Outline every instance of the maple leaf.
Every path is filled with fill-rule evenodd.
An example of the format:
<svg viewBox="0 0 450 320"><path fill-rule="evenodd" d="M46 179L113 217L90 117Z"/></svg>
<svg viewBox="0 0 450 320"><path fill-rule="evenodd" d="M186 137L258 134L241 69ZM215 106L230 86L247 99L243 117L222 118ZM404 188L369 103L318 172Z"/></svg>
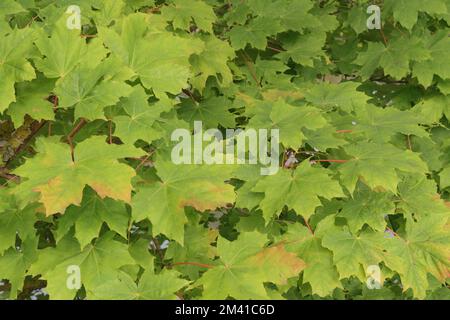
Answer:
<svg viewBox="0 0 450 320"><path fill-rule="evenodd" d="M28 115L34 119L39 120L54 120L54 113L51 102L46 99L51 95L51 93L54 87L54 81L43 78L38 78L30 82L23 82L16 85L16 102L13 102L9 107L7 112L11 117L15 127L18 128L23 124L25 115Z"/></svg>
<svg viewBox="0 0 450 320"><path fill-rule="evenodd" d="M137 285L135 281L131 276L121 270L115 279L104 283L97 287L92 292L92 298L96 299L113 300L175 300L179 298L175 293L188 284L188 281L181 279L172 271L164 271L160 274L156 274L149 270L145 270L140 278Z"/></svg>
<svg viewBox="0 0 450 320"><path fill-rule="evenodd" d="M300 147L305 137L301 129L318 129L324 127L327 123L320 110L316 108L307 106L297 107L289 104L280 99L276 102L272 104L262 104L260 108L265 108L264 112L259 113L249 121L249 127L259 129L280 129L280 142L286 147L291 147L296 148Z"/></svg>
<svg viewBox="0 0 450 320"><path fill-rule="evenodd" d="M345 152L354 157L346 163L340 165L339 170L342 176L341 180L343 184L350 192L354 191L357 182L359 178L371 188L382 187L396 194L397 186L400 180L397 170L414 173L420 173L424 174L428 171L427 166L418 155L408 150L403 151L389 144L361 143L355 144L344 146Z"/></svg>
<svg viewBox="0 0 450 320"><path fill-rule="evenodd" d="M398 21L405 27L410 30L416 24L418 17L418 12L426 12L430 14L443 14L447 13L447 9L445 1L441 0L431 0L427 2L427 6L423 6L423 2L419 0L386 0L386 8L393 11L394 18Z"/></svg>
<svg viewBox="0 0 450 320"><path fill-rule="evenodd" d="M358 91L359 84L354 82L342 82L344 83L334 84L323 83L312 87L305 92L305 99L309 102L316 106L328 109L334 107L338 107L345 111L350 112L365 106L369 98L369 97L362 92Z"/></svg>
<svg viewBox="0 0 450 320"><path fill-rule="evenodd" d="M219 263L207 270L196 283L203 286L203 299L223 299L229 296L239 299L247 299L252 298L265 299L269 299L263 284L265 282L281 283L286 281L289 277L295 277L305 266L304 262L293 254L286 251L283 244L278 244L268 247L263 247L267 240L264 235L256 232L241 234L237 240L231 242L219 236L217 247L217 251L220 257Z"/></svg>
<svg viewBox="0 0 450 320"><path fill-rule="evenodd" d="M290 225L285 235L281 239L286 242L286 249L290 252L296 253L298 257L305 261L306 266L303 272L303 283L309 283L313 293L323 297L330 295L334 289L342 286L339 280L339 274L333 262L333 253L322 245L322 239L331 221L332 217L322 221L317 227L313 235L305 226L298 223Z"/></svg>
<svg viewBox="0 0 450 320"><path fill-rule="evenodd" d="M35 43L40 52L45 57L38 57L35 59L35 63L38 70L42 72L49 78L63 78L69 74L80 62L82 58L87 52L87 48L86 41L80 35L80 31L75 29L71 31L66 25L66 19L61 19L55 24L50 37L42 31Z"/></svg>
<svg viewBox="0 0 450 320"><path fill-rule="evenodd" d="M321 205L320 196L329 199L336 197L343 196L342 190L338 182L331 179L328 170L321 168L315 168L307 161L303 161L294 171L286 170L280 170L277 174L261 179L251 191L265 193L265 198L261 201L260 205L267 223L271 219L274 214L279 214L285 205L289 208L293 209L300 215L307 219L312 215L317 207Z"/></svg>
<svg viewBox="0 0 450 320"><path fill-rule="evenodd" d="M102 199L90 188L85 188L82 202L80 206L73 206L68 207L64 215L58 221L58 226L56 240L58 241L69 232L73 225L75 228L75 236L80 244L81 248L83 248L98 236L104 222L108 225L110 229L115 231L126 239L129 219L129 215L124 203L112 200L108 198Z"/></svg>
<svg viewBox="0 0 450 320"><path fill-rule="evenodd" d="M37 155L15 170L16 174L26 179L14 189L14 193L22 200L28 201L39 195L39 201L44 204L47 216L60 212L63 213L70 204L80 205L83 191L86 185L90 186L103 198L107 196L114 199L130 202L131 198L131 188L130 180L135 174L134 170L125 164L119 163L117 159L128 157L139 157L146 154L141 150L127 145L110 145L105 142L104 137L96 136L79 143L74 150L75 161L72 161L69 146L58 142L56 138L41 138L36 142Z"/></svg>
<svg viewBox="0 0 450 320"><path fill-rule="evenodd" d="M355 233L361 229L366 224L375 230L380 231L384 231L386 224L384 216L395 212L395 207L391 200L392 196L388 193L375 193L362 186L355 191L352 199L345 203L342 210L338 215L344 217L347 221L349 228L352 233Z"/></svg>
<svg viewBox="0 0 450 320"><path fill-rule="evenodd" d="M87 291L97 287L101 284L116 277L118 268L128 264L132 265L134 262L129 253L126 245L113 239L115 234L112 232L107 232L94 242L81 249L79 243L69 235L65 237L58 242L56 247L47 248L40 251L37 260L32 266L29 271L30 274L36 275L40 274L47 282L47 290L54 299L73 299L77 290L64 285L67 281L67 271L69 266L76 266L80 268L81 282Z"/></svg>
<svg viewBox="0 0 450 320"><path fill-rule="evenodd" d="M190 206L200 211L211 210L224 206L229 203L233 203L235 198L233 187L225 183L229 175L230 167L225 165L221 168L216 166L200 165L184 165L178 166L170 162L161 160L154 163L158 176L161 180L153 183L148 186L141 188L132 201L132 217L137 221L147 218L152 222L154 232L157 234L162 233L182 244L184 240L184 225L187 221L184 211L184 206Z"/></svg>
<svg viewBox="0 0 450 320"><path fill-rule="evenodd" d="M411 288L417 298L421 299L425 298L428 285L427 274L430 274L443 283L447 279L450 273L450 239L447 223L448 218L441 215L435 215L425 219L419 224L410 221L406 223L406 234L405 238L394 237L386 240L385 250L387 251L385 262L389 268L395 270L400 274L404 290Z"/></svg>
<svg viewBox="0 0 450 320"><path fill-rule="evenodd" d="M235 57L235 53L232 47L226 42L210 36L205 39L205 49L199 54L193 54L190 58L190 62L196 75L190 82L196 88L200 90L204 89L207 81L209 77L214 76L218 78L220 84L226 87L232 83L233 75L229 67L227 62Z"/></svg>
<svg viewBox="0 0 450 320"><path fill-rule="evenodd" d="M35 233L34 225L37 220L36 213L36 204L31 204L24 208L20 208L17 204L16 200L11 195L1 192L0 194L0 198L2 205L0 208L0 253L2 254L5 250L15 246L17 235L24 240L30 237L33 237Z"/></svg>
<svg viewBox="0 0 450 320"><path fill-rule="evenodd" d="M193 39L183 38L164 31L152 32L147 32L146 14L133 14L126 17L123 21L120 35L115 31L108 28L100 27L99 32L100 36L111 50L115 54L121 59L123 63L132 69L140 78L145 87L154 91L157 96L161 96L165 92L176 94L186 87L188 78L192 76L190 69L189 59L191 55L195 53L199 54L204 50L204 44L199 39Z"/></svg>
<svg viewBox="0 0 450 320"><path fill-rule="evenodd" d="M326 40L326 34L321 32L317 33L311 33L303 35L296 36L295 38L284 41L283 45L286 50L278 55L281 58L285 60L291 59L300 64L306 66L312 67L314 64L314 59L324 56L324 52L322 49L325 44Z"/></svg>
<svg viewBox="0 0 450 320"><path fill-rule="evenodd" d="M361 281L366 281L366 275L364 271L366 270L368 266L377 265L383 261L384 257L384 245L383 247L384 235L382 231L382 233L366 231L362 232L357 236L353 235L347 231L339 230L333 231L329 230L324 236L322 242L323 246L327 248L333 252L333 259L341 278L348 278L354 275L358 276Z"/></svg>
<svg viewBox="0 0 450 320"><path fill-rule="evenodd" d="M410 62L415 61L425 61L430 58L431 54L429 49L425 48L422 39L415 37L402 37L396 39L385 47L383 44L370 42L368 45L367 51L360 53L355 62L356 63L362 66L361 73L364 79L369 78L378 67L382 67L386 73L398 79L400 79L406 76L410 73ZM405 53L405 47L412 48Z"/></svg>
<svg viewBox="0 0 450 320"><path fill-rule="evenodd" d="M248 43L253 47L257 49L264 50L267 46L267 37L276 34L282 30L282 28L278 19L267 17L257 17L249 22L246 26L235 26L229 33L231 44L235 50L244 49Z"/></svg>
<svg viewBox="0 0 450 320"><path fill-rule="evenodd" d="M437 75L443 79L447 79L450 78L449 57L445 53L450 50L450 45L448 41L447 32L441 31L427 37L425 44L426 48L431 51L431 56L429 60L414 62L412 66L412 74L418 79L419 83L428 88L432 83L434 75Z"/></svg>
<svg viewBox="0 0 450 320"><path fill-rule="evenodd" d="M162 16L166 19L172 22L174 27L177 28L189 30L192 19L200 29L211 33L213 32L212 27L213 23L216 19L216 16L211 6L201 1L195 0L173 0L173 6L166 6L161 11Z"/></svg>
<svg viewBox="0 0 450 320"><path fill-rule="evenodd" d="M139 86L133 88L133 92L119 104L128 115L121 115L113 117L116 125L115 133L124 143L131 144L140 139L145 141L150 142L160 137L160 133L155 129L153 127L154 122L159 119L161 113L169 111L171 106L169 101L162 100L154 104L150 105L147 101L148 97L143 88Z"/></svg>
<svg viewBox="0 0 450 320"><path fill-rule="evenodd" d="M424 217L439 214L444 214L450 212L440 197L438 193L437 187L434 181L430 180L423 176L419 175L409 175L404 177L398 186L398 194L400 199L398 206L406 215L406 217L411 219L411 221L419 220Z"/></svg>
<svg viewBox="0 0 450 320"><path fill-rule="evenodd" d="M30 81L36 77L34 69L30 62L25 58L31 49L32 43L36 33L29 29L16 29L4 36L0 34L0 77L3 81L0 81L0 112L2 112L8 107L10 103L16 101L14 84L17 82L26 81Z"/></svg>
<svg viewBox="0 0 450 320"><path fill-rule="evenodd" d="M216 97L212 96L202 101L198 102L191 99L184 99L178 109L178 113L182 119L190 123L197 121L201 121L206 128L215 128L219 124L226 128L231 128L235 127L235 120L233 114L229 110L229 100L224 97Z"/></svg>
<svg viewBox="0 0 450 320"><path fill-rule="evenodd" d="M59 98L59 103L62 108L68 108L73 107L75 110L75 118L84 118L90 120L101 119L105 118L103 110L105 107L114 105L119 102L120 97L128 96L131 92L132 88L120 79L110 78L110 69L114 64L114 60L106 60L93 69L89 68L79 67L74 70L58 83L55 90Z"/></svg>
<svg viewBox="0 0 450 320"><path fill-rule="evenodd" d="M372 105L366 105L365 107L356 109L354 121L356 123L354 129L362 132L370 139L376 142L388 142L397 133L401 133L407 135L415 135L421 137L427 137L428 133L425 128L418 126L422 119L416 114L410 110L403 111L393 108L379 108Z"/></svg>
<svg viewBox="0 0 450 320"><path fill-rule="evenodd" d="M0 257L0 277L3 279L9 279L11 286L9 297L15 299L18 294L18 290L22 288L24 283L26 273L30 267L37 260L37 237L29 237L24 239L20 249L13 247L5 251Z"/></svg>

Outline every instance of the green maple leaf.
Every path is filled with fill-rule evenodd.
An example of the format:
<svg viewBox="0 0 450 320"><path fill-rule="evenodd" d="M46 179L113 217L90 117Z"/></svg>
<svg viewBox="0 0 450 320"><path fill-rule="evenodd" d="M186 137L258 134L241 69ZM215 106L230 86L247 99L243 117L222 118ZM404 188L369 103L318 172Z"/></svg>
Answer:
<svg viewBox="0 0 450 320"><path fill-rule="evenodd" d="M448 41L447 31L441 31L431 35L426 38L425 47L432 52L429 60L414 62L412 66L413 75L418 79L419 83L428 88L432 84L434 75L437 75L443 79L447 79L450 78L450 70L449 65L450 59L446 53L450 50L450 45Z"/></svg>
<svg viewBox="0 0 450 320"><path fill-rule="evenodd" d="M115 300L172 300L179 299L175 293L187 285L188 281L179 278L174 271L163 271L162 273L156 274L152 271L146 269L140 278L138 284L125 272L119 272L116 278L113 280L100 285L93 290L92 291L92 298L96 299Z"/></svg>
<svg viewBox="0 0 450 320"><path fill-rule="evenodd" d="M280 137L280 142L286 147L290 147L297 148L301 146L305 137L302 131L304 129L310 129L312 130L319 129L325 126L327 122L322 115L322 111L316 108L307 106L297 107L289 104L280 99L276 102L272 104L262 104L260 108L265 108L264 112L257 113L256 116L251 119L248 126L251 128L262 129L279 129Z"/></svg>
<svg viewBox="0 0 450 320"><path fill-rule="evenodd" d="M355 112L356 115L354 121L357 124L354 126L355 130L360 131L369 139L376 142L388 142L395 134L400 133L407 135L415 135L421 137L427 137L428 133L425 128L418 126L421 121L421 117L409 110L401 111L394 108L379 108L372 105L366 105L365 107L356 109Z"/></svg>
<svg viewBox="0 0 450 320"><path fill-rule="evenodd" d="M33 237L35 233L34 225L37 220L36 214L37 204L32 204L24 208L20 208L13 197L3 192L0 194L0 198L2 205L0 208L0 253L3 253L7 249L11 247L15 247L16 239L17 234L22 240Z"/></svg>
<svg viewBox="0 0 450 320"><path fill-rule="evenodd" d="M64 78L79 64L83 56L87 54L87 48L86 41L80 35L80 31L76 29L72 30L66 27L66 18L60 20L55 24L50 38L46 33L42 31L35 43L41 53L45 57L38 57L35 59L35 63L38 70L44 73L47 78Z"/></svg>
<svg viewBox="0 0 450 320"><path fill-rule="evenodd" d="M333 252L333 259L341 278L348 278L353 275L357 275L361 281L366 282L366 275L364 271L371 265L377 265L384 260L383 249L384 251L384 234L375 232L365 231L356 236L347 231L336 230L334 231L329 230L324 236L322 242L323 246L327 248Z"/></svg>
<svg viewBox="0 0 450 320"><path fill-rule="evenodd" d="M28 115L34 119L39 120L54 120L54 112L52 107L52 103L47 100L51 93L54 87L54 81L43 78L38 78L30 82L24 82L16 84L16 102L13 102L9 107L7 112L11 117L15 127L18 128L23 124L25 115Z"/></svg>
<svg viewBox="0 0 450 320"><path fill-rule="evenodd" d="M353 234L362 229L365 224L378 231L384 231L386 224L384 216L388 214L393 214L395 211L395 207L391 200L392 196L388 193L375 193L362 186L355 191L352 199L345 203L342 210L338 215L344 217L347 221L350 230Z"/></svg>
<svg viewBox="0 0 450 320"><path fill-rule="evenodd" d="M11 288L9 294L10 298L14 299L17 297L18 291L22 289L27 271L37 258L37 237L30 237L24 240L19 248L13 247L4 252L0 257L0 279L8 279L11 284Z"/></svg>
<svg viewBox="0 0 450 320"><path fill-rule="evenodd" d="M217 18L211 6L201 1L195 0L173 0L174 6L165 6L161 11L162 16L166 19L173 22L172 23L175 28L189 30L191 25L192 19L200 29L212 33L213 31L212 27Z"/></svg>
<svg viewBox="0 0 450 320"><path fill-rule="evenodd" d="M305 99L309 102L318 107L322 107L326 109L337 107L345 111L349 112L356 110L365 106L369 97L362 92L356 90L361 84L354 82L342 82L344 83L334 84L323 83L312 87L305 92Z"/></svg>
<svg viewBox="0 0 450 320"><path fill-rule="evenodd" d="M291 1L284 6L283 7L284 10L279 10L278 7L282 4L280 3L273 9L281 11L280 15L282 24L287 30L291 30L300 32L306 29L314 30L314 29L322 26L320 19L316 16L310 13L310 11L314 5L310 0L298 0L294 1ZM269 6L265 6L266 10ZM271 11L270 14L274 14Z"/></svg>
<svg viewBox="0 0 450 320"><path fill-rule="evenodd" d="M300 35L284 41L283 46L286 50L286 51L279 54L278 56L285 61L291 59L295 62L304 66L313 67L315 59L325 56L324 52L322 49L325 44L326 40L326 35L323 31L319 33L311 33Z"/></svg>
<svg viewBox="0 0 450 320"><path fill-rule="evenodd" d="M264 50L267 46L267 37L276 34L282 30L281 24L278 19L267 17L257 17L249 22L246 26L235 26L229 33L229 35L232 47L236 50L245 49L246 45L249 44L253 47L257 49Z"/></svg>
<svg viewBox="0 0 450 320"><path fill-rule="evenodd" d="M128 157L139 157L146 154L141 150L127 145L110 145L105 142L104 137L94 136L78 144L74 150L75 162L71 158L71 153L68 145L57 142L56 138L42 138L37 141L37 155L15 170L16 174L24 178L23 182L14 189L14 193L22 200L28 201L39 196L39 202L43 203L47 216L59 212L64 213L65 209L71 204L79 205L81 202L83 190L86 185L90 186L103 198L107 196L114 199L130 202L131 198L131 188L130 180L135 175L135 171L127 165L119 163L117 159Z"/></svg>
<svg viewBox="0 0 450 320"><path fill-rule="evenodd" d="M0 79L3 79L0 82L0 112L2 112L8 107L10 103L16 101L14 84L17 82L26 81L30 81L36 77L34 69L25 57L29 56L29 54L35 34L31 29L16 29L6 35L0 37Z"/></svg>
<svg viewBox="0 0 450 320"><path fill-rule="evenodd" d="M418 0L387 0L385 5L388 10L392 10L395 19L403 26L410 30L411 30L416 23L418 19L418 12L426 12L430 14L443 14L447 13L446 1L440 0L433 0L427 1L427 5L425 7L422 1Z"/></svg>
<svg viewBox="0 0 450 320"><path fill-rule="evenodd" d="M123 237L127 239L127 232L129 220L129 215L124 203L108 199L102 199L91 189L86 188L83 195L83 199L80 206L70 206L62 217L58 221L57 235L56 240L58 241L69 232L73 225L75 228L75 237L83 248L98 236L104 222L107 224L110 229L115 231Z"/></svg>
<svg viewBox="0 0 450 320"><path fill-rule="evenodd" d="M399 184L398 189L398 195L400 199L398 206L412 221L419 220L424 217L439 214L444 214L450 212L440 197L438 193L437 187L434 181L430 180L423 176L419 175L406 175Z"/></svg>
<svg viewBox="0 0 450 320"><path fill-rule="evenodd" d="M111 78L109 69L114 66L114 60L106 60L94 69L79 67L74 70L58 83L55 90L59 98L59 103L62 108L75 108L75 118L85 118L89 120L101 119L105 118L103 110L105 107L114 105L119 102L120 97L128 96L131 92L132 88L120 79Z"/></svg>
<svg viewBox="0 0 450 320"><path fill-rule="evenodd" d="M296 211L296 213L307 219L312 215L317 207L321 205L320 196L329 199L336 197L343 196L342 190L337 181L332 180L327 169L314 167L307 161L303 161L294 171L286 170L281 170L275 175L265 177L258 182L252 191L265 193L265 198L261 201L260 206L267 224L274 214L279 214L285 206Z"/></svg>
<svg viewBox="0 0 450 320"><path fill-rule="evenodd" d="M298 257L305 261L306 266L303 272L303 283L309 283L313 293L323 297L330 295L335 288L341 288L342 286L339 280L339 274L333 262L333 253L322 245L322 239L331 219L327 221L322 221L313 234L305 227L298 223L290 225L288 230L282 238L286 243L286 249L290 252L296 253Z"/></svg>
<svg viewBox="0 0 450 320"><path fill-rule="evenodd" d="M410 221L406 222L406 234L405 238L394 237L386 240L385 250L387 251L385 261L388 267L396 271L400 274L404 291L410 288L414 291L414 296L420 299L425 298L428 285L427 274L431 274L442 283L448 278L450 270L450 239L448 229L448 216L436 215L423 219L420 224Z"/></svg>
<svg viewBox="0 0 450 320"><path fill-rule="evenodd" d="M80 280L86 291L90 291L106 281L110 281L116 277L118 269L122 266L135 264L129 253L126 245L114 240L114 232L107 232L95 241L95 243L87 245L82 251L77 241L69 236L64 237L61 241L58 242L55 248L47 248L39 251L38 259L29 271L29 273L34 275L41 274L42 277L47 280L47 285L46 289L53 299L74 299L77 289L66 286L68 276L71 274L67 271L70 266L77 266L80 270Z"/></svg>
<svg viewBox="0 0 450 320"><path fill-rule="evenodd" d="M216 265L206 271L196 283L203 286L203 299L223 299L229 296L238 299L267 299L269 298L263 284L265 282L282 283L291 277L295 277L305 266L304 262L293 254L286 251L283 244L274 245L270 247L263 247L267 240L265 235L255 232L241 234L237 240L231 242L221 237L218 240L217 249L220 259Z"/></svg>
<svg viewBox="0 0 450 320"><path fill-rule="evenodd" d="M419 155L407 150L400 150L389 144L361 143L344 146L345 152L353 157L346 163L339 166L339 170L341 174L341 181L346 188L352 193L359 178L371 188L382 187L396 194L397 186L400 180L398 170L414 173L420 173L425 174L428 170L427 165L420 159Z"/></svg>
<svg viewBox="0 0 450 320"><path fill-rule="evenodd" d="M421 39L416 37L398 37L388 44L386 48L382 43L369 43L366 51L359 54L355 62L363 67L361 69L361 74L365 80L366 79L371 76L376 69L380 67L384 69L385 73L390 75L395 78L400 79L406 76L410 73L410 62L415 61L425 61L430 58L431 54ZM412 49L405 52L405 48L410 48Z"/></svg>
<svg viewBox="0 0 450 320"><path fill-rule="evenodd" d="M313 130L305 129L303 130L305 137L305 142L309 145L320 150L325 150L329 148L337 148L346 144L347 143L341 134L338 133L336 128L331 126L327 126L317 130Z"/></svg>
<svg viewBox="0 0 450 320"><path fill-rule="evenodd" d="M418 103L412 110L418 113L423 123L431 124L439 122L443 115L445 115L447 119L450 119L450 96L439 95L435 95L427 98Z"/></svg>
<svg viewBox="0 0 450 320"><path fill-rule="evenodd" d="M192 75L189 60L190 56L195 53L198 54L202 52L204 48L203 42L197 39L182 38L166 31L160 30L152 32L148 32L147 21L148 17L143 14L133 14L126 17L123 21L120 35L115 31L108 28L100 27L99 32L100 36L111 50L115 54L121 59L124 64L132 69L140 78L145 87L154 91L157 96L161 96L166 92L177 94L182 90L180 89L187 87L187 81Z"/></svg>
<svg viewBox="0 0 450 320"><path fill-rule="evenodd" d="M232 47L226 42L211 36L205 38L205 50L199 54L195 54L191 56L190 61L196 76L190 81L194 88L199 90L203 90L209 77L213 76L217 78L219 83L224 87L229 86L233 80L233 75L227 63L231 59L235 58L235 53Z"/></svg>
<svg viewBox="0 0 450 320"><path fill-rule="evenodd" d="M165 254L165 259L171 259L175 262L192 261L202 264L209 264L214 257L216 252L215 247L211 246L211 241L212 243L217 235L216 232L209 230L201 225L189 223L185 225L184 240L184 246L182 246L176 242L171 242ZM200 274L199 273L204 270L201 267L192 265L178 265L173 267L178 271L189 276L189 278L194 280L199 278Z"/></svg>
<svg viewBox="0 0 450 320"><path fill-rule="evenodd" d="M213 96L199 102L189 99L184 99L178 109L178 113L182 119L192 124L195 121L201 121L206 128L216 128L219 124L226 128L235 128L235 118L229 110L230 108L230 100L224 97L217 97Z"/></svg>
<svg viewBox="0 0 450 320"><path fill-rule="evenodd" d="M152 223L154 232L157 234L162 233L182 244L184 240L184 225L187 221L184 211L184 206L190 206L200 211L211 210L224 206L229 203L233 203L235 198L233 187L224 182L229 176L229 166L222 166L222 167L203 165L176 165L168 161L160 160L155 163L155 167L158 175L161 180L153 183L145 188L141 188L133 199L132 206L132 215L135 221L139 221L148 218Z"/></svg>
<svg viewBox="0 0 450 320"><path fill-rule="evenodd" d="M124 143L131 144L140 139L145 141L150 142L160 137L160 133L155 129L153 127L154 122L159 119L161 113L169 111L171 107L170 101L163 100L151 105L147 101L148 97L144 89L140 86L134 87L133 92L119 104L127 114L113 117L116 125L115 133Z"/></svg>

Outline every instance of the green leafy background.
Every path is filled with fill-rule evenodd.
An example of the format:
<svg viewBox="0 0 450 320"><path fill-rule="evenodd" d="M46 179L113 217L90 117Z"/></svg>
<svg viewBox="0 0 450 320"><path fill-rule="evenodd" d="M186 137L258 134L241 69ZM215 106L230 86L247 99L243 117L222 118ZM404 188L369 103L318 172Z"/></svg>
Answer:
<svg viewBox="0 0 450 320"><path fill-rule="evenodd" d="M449 215L450 169L450 0L387 0L383 1L301 0L1 0L0 9L0 257L1 298L24 299L449 299L450 233ZM276 175L260 176L259 166L205 165L177 166L170 161L171 133L176 128L192 129L194 120L203 120L204 129L250 128L280 129L281 167ZM367 7L373 3L381 7L382 29L367 30ZM81 9L81 31L66 28L68 6L77 4ZM67 267L80 266L82 287L78 290L66 287ZM381 272L381 289L368 289L367 267L377 265Z"/></svg>

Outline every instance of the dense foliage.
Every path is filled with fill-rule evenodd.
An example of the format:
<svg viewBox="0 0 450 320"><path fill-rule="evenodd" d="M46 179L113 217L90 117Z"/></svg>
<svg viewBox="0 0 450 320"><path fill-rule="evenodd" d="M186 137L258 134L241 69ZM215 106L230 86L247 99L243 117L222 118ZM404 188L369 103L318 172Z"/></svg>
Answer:
<svg viewBox="0 0 450 320"><path fill-rule="evenodd" d="M449 299L450 236L449 211L450 172L450 0L107 0L0 0L0 275L2 298L105 299ZM192 129L196 119L206 128L280 129L281 168L275 175L261 176L258 165L176 165L170 159L172 131L178 128ZM68 8L74 4L81 9L81 29L67 28ZM368 29L369 5L381 7L381 29ZM72 266L79 266L82 286L79 290L66 284ZM380 286L367 285L375 266Z"/></svg>

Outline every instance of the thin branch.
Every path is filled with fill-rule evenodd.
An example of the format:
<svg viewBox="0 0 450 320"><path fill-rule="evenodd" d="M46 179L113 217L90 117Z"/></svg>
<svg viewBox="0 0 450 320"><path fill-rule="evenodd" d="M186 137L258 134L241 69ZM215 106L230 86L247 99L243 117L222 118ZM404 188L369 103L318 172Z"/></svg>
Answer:
<svg viewBox="0 0 450 320"><path fill-rule="evenodd" d="M352 130L337 130L336 133L351 133L354 131Z"/></svg>
<svg viewBox="0 0 450 320"><path fill-rule="evenodd" d="M305 220L304 216L303 219L305 223L305 224L311 233L313 236L314 234L314 232L312 228L308 222L306 218Z"/></svg>
<svg viewBox="0 0 450 320"><path fill-rule="evenodd" d="M109 128L109 144L112 144L113 143L112 136L112 120L109 120L108 124Z"/></svg>
<svg viewBox="0 0 450 320"><path fill-rule="evenodd" d="M406 138L408 149L412 151L412 145L410 137L410 135L406 135Z"/></svg>
<svg viewBox="0 0 450 320"><path fill-rule="evenodd" d="M200 263L194 262L177 262L179 263L174 263L168 266L170 266L170 267L182 265L188 265L200 267L205 268L213 268L214 266L212 265Z"/></svg>
<svg viewBox="0 0 450 320"><path fill-rule="evenodd" d="M242 57L244 62L249 70L252 77L259 87L262 87L260 81L258 81L255 69L253 64L250 60L250 59L245 52L246 51L242 51L241 57Z"/></svg>
<svg viewBox="0 0 450 320"><path fill-rule="evenodd" d="M267 46L267 48L274 51L279 53L284 52L286 51L284 49L280 49L269 46Z"/></svg>
<svg viewBox="0 0 450 320"><path fill-rule="evenodd" d="M74 156L74 152L73 139L76 134L86 125L87 121L86 119L82 118L81 118L80 122L76 125L68 135L67 138L67 140L70 146L71 152L72 161L74 162L75 161Z"/></svg>
<svg viewBox="0 0 450 320"><path fill-rule="evenodd" d="M47 122L46 120L42 120L32 131L23 141L23 143L15 150L13 155L8 160L5 164L4 167L7 167L16 157L28 144L40 130Z"/></svg>
<svg viewBox="0 0 450 320"><path fill-rule="evenodd" d="M335 163L345 163L351 161L349 160L344 160L332 159L330 160L310 160L313 162L320 162Z"/></svg>
<svg viewBox="0 0 450 320"><path fill-rule="evenodd" d="M153 154L155 152L154 150L150 152L139 164L136 168L135 170L138 171Z"/></svg>

